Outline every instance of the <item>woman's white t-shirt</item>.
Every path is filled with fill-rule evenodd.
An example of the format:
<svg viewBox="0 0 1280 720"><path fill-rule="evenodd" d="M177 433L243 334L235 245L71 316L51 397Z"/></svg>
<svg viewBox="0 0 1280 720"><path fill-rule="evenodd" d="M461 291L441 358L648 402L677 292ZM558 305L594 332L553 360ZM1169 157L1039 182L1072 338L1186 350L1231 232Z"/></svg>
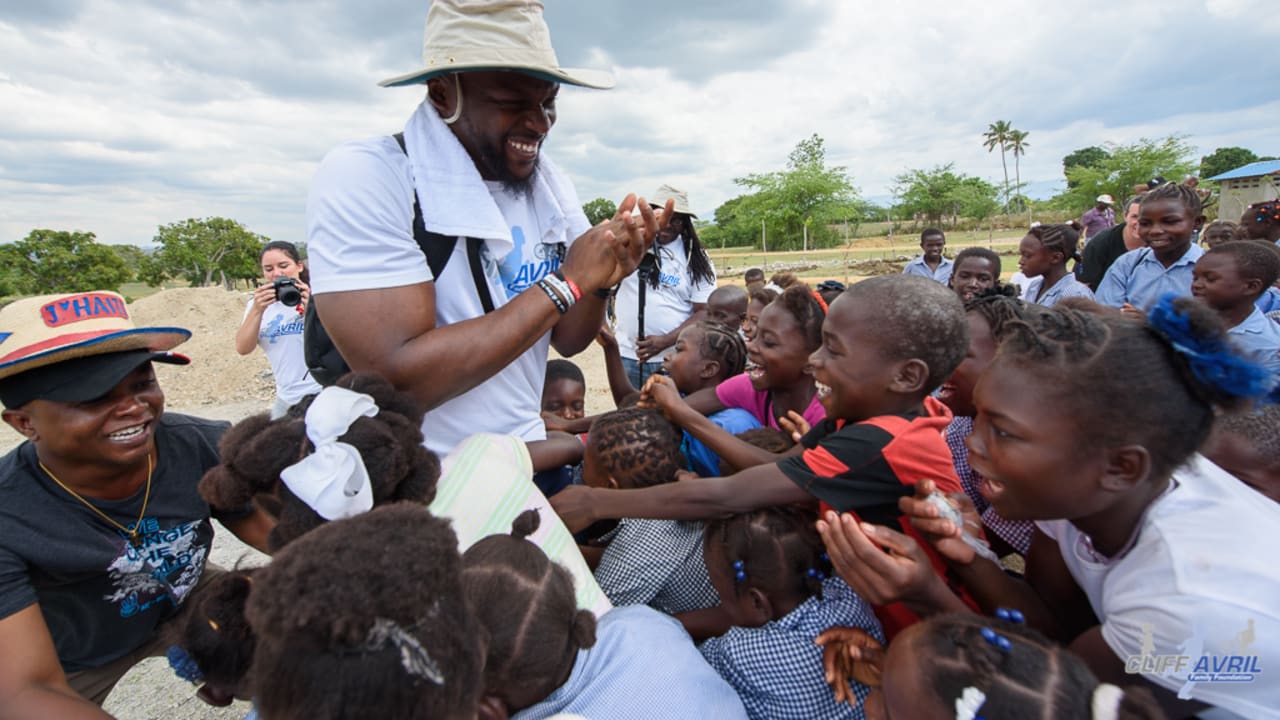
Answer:
<svg viewBox="0 0 1280 720"><path fill-rule="evenodd" d="M1280 566L1270 554L1280 548L1280 505L1260 494L1198 454L1173 473L1170 490L1150 505L1132 549L1117 558L1104 558L1094 553L1086 536L1067 520L1036 522L1038 527L1057 543L1069 571L1086 594L1102 626L1102 638L1130 670L1169 690L1250 718L1280 718ZM1198 680L1192 676L1198 665L1211 671L1258 668L1251 680Z"/></svg>
<svg viewBox="0 0 1280 720"><path fill-rule="evenodd" d="M267 356L275 380L277 397L290 405L294 404L309 394L317 393L323 388L311 377L305 362L303 347L303 317L295 307L285 305L277 301L266 308L261 319L258 335L258 345ZM248 315L254 301L250 298L244 317Z"/></svg>
<svg viewBox="0 0 1280 720"><path fill-rule="evenodd" d="M673 330L686 321L693 312L693 305L705 303L716 286L714 279L709 282L695 282L689 274L686 239L678 237L666 245L654 245L661 262L658 288L647 285L645 297L645 336L664 334ZM639 289L639 273L631 273L619 286L615 302L615 313L617 318L616 335L621 356L636 360L636 344L638 339ZM649 359L653 362L660 362L665 350Z"/></svg>

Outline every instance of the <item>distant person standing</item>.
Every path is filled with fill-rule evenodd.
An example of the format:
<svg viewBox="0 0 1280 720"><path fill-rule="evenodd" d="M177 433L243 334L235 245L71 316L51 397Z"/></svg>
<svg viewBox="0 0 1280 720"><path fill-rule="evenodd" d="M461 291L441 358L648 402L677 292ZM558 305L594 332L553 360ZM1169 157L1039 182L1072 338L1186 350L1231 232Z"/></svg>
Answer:
<svg viewBox="0 0 1280 720"><path fill-rule="evenodd" d="M274 241L266 244L260 254L260 263L265 283L257 288L248 302L242 322L235 336L236 351L242 355L249 355L256 348L261 348L268 358L276 387L276 398L271 410L272 419L282 417L290 407L309 394L318 393L322 388L311 376L305 362L303 348L303 314L310 295L307 271L295 245L285 241Z"/></svg>
<svg viewBox="0 0 1280 720"><path fill-rule="evenodd" d="M1117 258L1129 251L1144 247L1139 232L1139 208L1144 195L1137 195L1126 202L1124 223L1110 228L1095 237L1091 236L1082 253L1082 260L1075 265L1076 278L1095 292L1107 271Z"/></svg>
<svg viewBox="0 0 1280 720"><path fill-rule="evenodd" d="M903 274L920 276L932 279L945 285L949 282L954 262L943 257L943 251L945 247L945 234L938 228L927 228L922 232L920 245L924 254L909 262L903 269Z"/></svg>
<svg viewBox="0 0 1280 720"><path fill-rule="evenodd" d="M1086 239L1090 239L1115 225L1115 216L1113 208L1114 200L1110 194L1101 194L1096 199L1096 205L1083 213L1080 221L1084 228Z"/></svg>
<svg viewBox="0 0 1280 720"><path fill-rule="evenodd" d="M654 244L637 271L624 279L617 292L615 306L617 321L616 336L626 375L634 387L641 388L648 376L661 369L664 353L673 346L680 331L705 317L708 297L716 287L716 273L711 261L700 242L692 221L696 217L690 210L687 192L664 184L657 190L652 202L661 204L674 199L674 214L671 222L659 231Z"/></svg>

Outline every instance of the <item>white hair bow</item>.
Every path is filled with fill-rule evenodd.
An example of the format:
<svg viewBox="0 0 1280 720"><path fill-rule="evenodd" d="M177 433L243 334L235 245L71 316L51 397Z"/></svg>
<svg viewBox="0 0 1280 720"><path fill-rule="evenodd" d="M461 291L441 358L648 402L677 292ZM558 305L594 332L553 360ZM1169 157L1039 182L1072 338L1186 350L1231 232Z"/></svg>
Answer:
<svg viewBox="0 0 1280 720"><path fill-rule="evenodd" d="M281 478L290 491L326 520L335 520L355 516L370 510L373 504L371 483L361 455L355 446L337 441L359 417L375 417L379 411L373 397L331 385L325 388L315 397L305 416L306 435L316 447L314 452L281 472Z"/></svg>

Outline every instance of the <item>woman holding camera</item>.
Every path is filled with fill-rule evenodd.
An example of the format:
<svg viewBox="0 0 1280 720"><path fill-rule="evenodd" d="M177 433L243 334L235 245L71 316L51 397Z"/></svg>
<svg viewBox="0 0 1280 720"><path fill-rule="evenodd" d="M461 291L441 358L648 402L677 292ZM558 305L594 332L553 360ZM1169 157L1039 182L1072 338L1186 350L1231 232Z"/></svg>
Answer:
<svg viewBox="0 0 1280 720"><path fill-rule="evenodd" d="M271 410L272 419L283 416L288 409L308 394L318 393L322 388L309 374L304 358L303 347L304 312L309 298L308 273L295 245L284 241L274 241L265 245L260 254L260 262L266 282L255 290L247 306L242 324L235 336L236 350L242 355L247 355L260 346L269 360L276 386L276 398Z"/></svg>
<svg viewBox="0 0 1280 720"><path fill-rule="evenodd" d="M660 228L653 247L636 272L624 279L617 291L615 302L616 327L615 332L624 367L632 386L642 388L648 376L660 369L664 353L673 346L681 329L704 318L707 298L716 287L715 270L697 236L686 192L663 184L648 202L665 204L668 199L674 199L674 213L670 223Z"/></svg>

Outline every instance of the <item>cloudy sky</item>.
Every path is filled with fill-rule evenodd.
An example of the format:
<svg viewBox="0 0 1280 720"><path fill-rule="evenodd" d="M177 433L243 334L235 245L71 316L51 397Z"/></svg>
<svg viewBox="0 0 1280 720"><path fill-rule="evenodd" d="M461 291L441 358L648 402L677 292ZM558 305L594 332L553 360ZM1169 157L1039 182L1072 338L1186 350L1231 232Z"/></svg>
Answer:
<svg viewBox="0 0 1280 720"><path fill-rule="evenodd" d="M559 120L545 147L575 179L582 200L647 192L664 182L688 188L695 212L708 219L719 204L740 193L732 178L780 169L794 145L814 132L826 139L829 163L845 165L865 197L883 198L900 172L955 161L958 170L999 182L1001 160L980 145L987 124L1002 118L1031 133L1021 175L1044 189L1061 177L1061 157L1080 147L1184 133L1202 155L1220 146L1241 145L1261 154L1280 155L1280 17L1272 0L1075 0L1069 3L1015 1L717 0L546 0L546 14L562 65L613 70L618 86L609 92L567 88L560 95ZM377 80L420 68L424 0L0 0L0 242L12 242L38 227L94 231L103 242L149 244L158 226L192 217L228 216L273 239L301 240L308 181L323 153L343 140L398 131L422 96L418 88L380 89Z"/></svg>

